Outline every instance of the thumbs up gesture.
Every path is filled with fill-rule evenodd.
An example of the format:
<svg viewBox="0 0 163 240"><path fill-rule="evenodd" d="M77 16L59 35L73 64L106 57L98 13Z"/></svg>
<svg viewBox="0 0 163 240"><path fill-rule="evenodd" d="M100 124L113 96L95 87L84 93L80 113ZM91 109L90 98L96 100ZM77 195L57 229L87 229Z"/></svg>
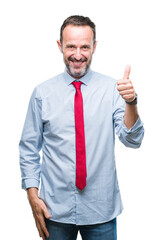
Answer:
<svg viewBox="0 0 163 240"><path fill-rule="evenodd" d="M129 78L130 73L131 69L131 66L129 65L127 65L124 72L124 75L123 79L117 81L117 89L119 92L119 93L125 101L130 102L131 102L135 99L136 95L134 88L130 79Z"/></svg>

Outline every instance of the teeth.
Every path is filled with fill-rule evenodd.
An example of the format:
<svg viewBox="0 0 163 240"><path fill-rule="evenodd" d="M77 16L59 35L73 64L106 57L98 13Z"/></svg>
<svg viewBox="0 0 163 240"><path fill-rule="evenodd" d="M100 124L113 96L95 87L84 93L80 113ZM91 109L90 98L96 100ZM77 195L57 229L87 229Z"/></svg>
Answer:
<svg viewBox="0 0 163 240"><path fill-rule="evenodd" d="M72 62L76 65L81 65L83 63L81 62Z"/></svg>

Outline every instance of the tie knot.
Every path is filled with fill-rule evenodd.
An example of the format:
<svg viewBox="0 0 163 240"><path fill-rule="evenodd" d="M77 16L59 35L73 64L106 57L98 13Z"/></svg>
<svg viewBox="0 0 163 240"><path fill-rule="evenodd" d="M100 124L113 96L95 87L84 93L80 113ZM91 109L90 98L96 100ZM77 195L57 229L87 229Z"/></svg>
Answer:
<svg viewBox="0 0 163 240"><path fill-rule="evenodd" d="M78 88L79 90L82 83L81 81L76 81L72 82L72 83L76 89L77 90Z"/></svg>

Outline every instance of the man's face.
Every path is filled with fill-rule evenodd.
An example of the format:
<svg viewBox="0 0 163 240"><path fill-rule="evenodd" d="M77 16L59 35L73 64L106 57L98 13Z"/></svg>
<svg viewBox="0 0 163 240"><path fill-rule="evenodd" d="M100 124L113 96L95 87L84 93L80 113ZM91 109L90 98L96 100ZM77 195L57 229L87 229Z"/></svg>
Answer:
<svg viewBox="0 0 163 240"><path fill-rule="evenodd" d="M59 40L57 42L60 50L63 54L65 64L67 68L68 73L75 78L78 79L85 75L87 72L90 66L92 58L92 55L95 51L96 46L97 42L95 44L93 41L93 32L90 26L79 26L67 25L63 31L62 40L62 46Z"/></svg>

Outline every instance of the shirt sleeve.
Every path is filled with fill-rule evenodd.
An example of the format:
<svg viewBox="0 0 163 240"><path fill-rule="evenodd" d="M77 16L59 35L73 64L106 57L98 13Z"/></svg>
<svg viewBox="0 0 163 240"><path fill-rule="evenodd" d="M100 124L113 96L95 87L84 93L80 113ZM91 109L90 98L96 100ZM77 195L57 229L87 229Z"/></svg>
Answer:
<svg viewBox="0 0 163 240"><path fill-rule="evenodd" d="M35 88L30 99L25 121L23 129L21 138L19 143L20 159L20 165L22 181L22 188L25 189L33 187L39 188L40 178L40 155L39 153L41 149L42 145L42 133L43 131L41 113L42 113L41 108L42 110L42 102L38 92L38 88Z"/></svg>
<svg viewBox="0 0 163 240"><path fill-rule="evenodd" d="M124 118L125 106L126 104L124 100L120 95L117 89L117 85L116 84L114 92L113 111L113 115L114 127L117 135L122 143L127 147L135 148L139 148L142 142L144 135L144 129L143 124L139 116L136 122L132 128L128 129L125 124L124 122Z"/></svg>

